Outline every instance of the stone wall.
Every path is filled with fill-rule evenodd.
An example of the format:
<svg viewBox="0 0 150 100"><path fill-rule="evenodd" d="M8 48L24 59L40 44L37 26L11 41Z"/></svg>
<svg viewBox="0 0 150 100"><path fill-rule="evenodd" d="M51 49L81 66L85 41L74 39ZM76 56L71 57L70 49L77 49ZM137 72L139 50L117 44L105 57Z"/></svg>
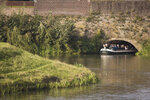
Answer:
<svg viewBox="0 0 150 100"><path fill-rule="evenodd" d="M132 1L127 0L125 1L113 1L107 0L109 1L103 0L92 1L88 0L35 0L34 7L34 9L30 10L30 14L32 10L32 14L36 14L35 13L42 15L45 15L49 13L50 12L52 12L53 15L89 15L90 10L91 11L96 12L100 12L102 14L113 14L111 13L117 14L126 13L134 15L137 15L150 16L150 1L146 0L147 1L140 1L136 0ZM13 11L17 11L19 10L14 10L14 8L10 8L9 7L10 11L9 12L13 9ZM29 10L30 9L24 9L25 12L28 12ZM0 1L4 1L5 0L0 0Z"/></svg>
<svg viewBox="0 0 150 100"><path fill-rule="evenodd" d="M90 5L89 7L90 2L87 0L37 0L37 2L35 4L35 11L39 14L45 15L46 14L50 12L51 10L52 14L57 15L88 15L89 13L89 9Z"/></svg>
<svg viewBox="0 0 150 100"><path fill-rule="evenodd" d="M7 8L3 8L2 13L7 15L11 15L15 13L21 13L25 14L34 15L34 8L15 8L11 7L13 8L9 7L5 7Z"/></svg>
<svg viewBox="0 0 150 100"><path fill-rule="evenodd" d="M122 13L126 13L138 15L150 15L150 1L93 1L95 2L91 2L91 7L92 11L96 12L100 12L102 14L110 14L115 13L113 14Z"/></svg>
<svg viewBox="0 0 150 100"><path fill-rule="evenodd" d="M34 2L32 1L7 1L6 4L8 6L34 6Z"/></svg>

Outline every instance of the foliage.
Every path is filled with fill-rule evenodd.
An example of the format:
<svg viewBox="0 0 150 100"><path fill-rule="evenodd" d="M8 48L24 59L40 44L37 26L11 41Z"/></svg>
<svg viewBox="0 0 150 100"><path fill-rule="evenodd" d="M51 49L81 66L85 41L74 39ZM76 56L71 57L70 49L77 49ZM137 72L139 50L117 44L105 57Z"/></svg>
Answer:
<svg viewBox="0 0 150 100"><path fill-rule="evenodd" d="M126 16L121 12L119 16L118 17L118 21L124 23L126 22Z"/></svg>
<svg viewBox="0 0 150 100"><path fill-rule="evenodd" d="M140 16L137 16L136 15L135 20L139 21L143 21L145 19Z"/></svg>
<svg viewBox="0 0 150 100"><path fill-rule="evenodd" d="M106 39L107 39L103 30L102 29L98 29L95 36L94 36L90 38L86 36L80 37L74 37L76 36L70 37L70 38L69 42L73 45L71 45L72 47L70 48L74 48L72 49L77 51L75 52L80 51L82 53L98 53L102 45Z"/></svg>
<svg viewBox="0 0 150 100"><path fill-rule="evenodd" d="M86 18L86 22L90 22L93 21L94 17L94 16L95 15L91 14Z"/></svg>
<svg viewBox="0 0 150 100"><path fill-rule="evenodd" d="M20 13L21 14L14 14L10 16L8 16L0 14L0 28L1 26L0 35L0 41L3 42L7 42L18 47L28 51L34 54L37 54L41 56L45 56L45 57L58 55L63 54L70 54L89 53L98 53L100 47L104 38L102 35L104 35L104 32L100 31L94 36L90 38L86 36L80 37L75 35L75 33L74 29L75 29L73 21L70 20L65 18L60 18L57 16L52 16L50 13L49 15L44 17L37 15L32 16Z"/></svg>
<svg viewBox="0 0 150 100"><path fill-rule="evenodd" d="M73 23L70 21L66 21L63 23L58 19L57 18L50 15L46 17L42 17L37 15L34 16L21 14L15 14L10 16L0 15L0 28L1 26L0 34L0 41L7 42L16 46L24 49L33 53L35 53L44 56L49 55L53 55L57 54L58 55L63 52L65 52L66 49L69 50L69 46L67 46L68 37L73 30Z"/></svg>
<svg viewBox="0 0 150 100"><path fill-rule="evenodd" d="M137 55L148 56L150 56L150 40L148 40L143 43L143 47L142 50L137 53Z"/></svg>
<svg viewBox="0 0 150 100"><path fill-rule="evenodd" d="M25 91L34 89L55 88L72 87L84 85L88 85L92 83L96 83L97 81L95 74L88 69L84 67L78 67L71 65L59 62L60 61L50 60L45 58L39 57L41 56L34 55L21 49L20 49L8 44L9 43L0 43L0 91L0 95L3 95L9 93L20 91Z"/></svg>
<svg viewBox="0 0 150 100"><path fill-rule="evenodd" d="M141 22L145 19L141 16L135 16L134 20L133 21L134 23Z"/></svg>

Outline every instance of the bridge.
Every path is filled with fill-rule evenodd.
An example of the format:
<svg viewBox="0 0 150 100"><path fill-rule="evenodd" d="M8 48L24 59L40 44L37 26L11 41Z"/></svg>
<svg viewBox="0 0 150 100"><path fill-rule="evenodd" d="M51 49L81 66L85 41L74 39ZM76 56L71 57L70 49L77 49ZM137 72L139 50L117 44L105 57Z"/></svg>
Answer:
<svg viewBox="0 0 150 100"><path fill-rule="evenodd" d="M88 29L89 33L94 34L95 30L96 29L100 28L105 30L110 39L107 42L116 40L125 41L133 45L137 50L141 50L142 46L139 42L143 37L143 39L148 38L150 38L150 30L149 26L150 18L149 19L145 19L140 22L141 19L138 16L136 20L133 20L136 18L130 18L130 15L135 17L139 15L145 16L150 16L150 5L150 1L145 0L143 1L135 1L137 0L129 1L109 1L101 0L103 1L94 0L96 1L88 0L36 0L34 1L38 1L33 4L34 7L28 8L28 7L23 9L24 12L30 14L35 14L35 12L38 14L42 15L47 15L46 13L52 12L52 14L61 15L89 15L91 9L94 12L98 12L100 13L99 17L96 18L97 23L85 22L84 23L85 19L79 22L75 22L78 24L79 28L85 28L85 26L88 26L87 31ZM15 7L12 6L5 9L4 8L4 13L6 14L11 13L15 13L16 9L14 4ZM116 14L121 13L130 14L128 18L123 18L125 17L119 16L116 20L116 16L112 19L111 16L115 16L112 14ZM27 6L31 6L28 0ZM105 14L110 16L106 18ZM82 30L83 34L85 33L84 29ZM21 4L17 0L15 2ZM135 37L137 33L139 36ZM4 1L5 0L0 0L0 1ZM141 38L141 39L137 39L137 38ZM118 21L117 20L120 20L120 22ZM82 24L81 22L83 22L83 25ZM147 34L144 33L149 33Z"/></svg>

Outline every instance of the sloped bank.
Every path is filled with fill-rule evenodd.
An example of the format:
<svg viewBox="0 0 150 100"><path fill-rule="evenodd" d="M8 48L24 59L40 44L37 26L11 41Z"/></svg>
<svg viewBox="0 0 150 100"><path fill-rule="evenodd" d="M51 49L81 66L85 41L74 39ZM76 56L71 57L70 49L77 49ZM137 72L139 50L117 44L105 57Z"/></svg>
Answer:
<svg viewBox="0 0 150 100"><path fill-rule="evenodd" d="M19 48L17 48L7 43L2 43L1 41L0 46L0 95L3 95L9 93L20 91L24 91L36 89L40 89L49 88L47 89L56 88L73 87L78 86L87 85L98 82L96 77L95 74L88 69L84 67L80 67L63 63L55 60L51 60L44 58L41 57L37 55L34 55L30 53Z"/></svg>

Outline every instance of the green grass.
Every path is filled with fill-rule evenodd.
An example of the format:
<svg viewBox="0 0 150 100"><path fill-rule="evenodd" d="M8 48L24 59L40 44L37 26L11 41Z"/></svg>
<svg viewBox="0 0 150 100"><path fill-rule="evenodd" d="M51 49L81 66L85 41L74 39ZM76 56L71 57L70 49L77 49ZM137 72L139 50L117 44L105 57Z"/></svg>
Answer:
<svg viewBox="0 0 150 100"><path fill-rule="evenodd" d="M77 66L66 64L56 60L51 60L44 58L41 57L37 55L34 55L30 53L7 43L0 42L0 95L2 95L14 92L20 91L24 91L36 89L40 89L49 88L49 89L54 88L73 87L77 86L88 85L92 83L96 83L97 81L95 74L88 69L84 67Z"/></svg>

